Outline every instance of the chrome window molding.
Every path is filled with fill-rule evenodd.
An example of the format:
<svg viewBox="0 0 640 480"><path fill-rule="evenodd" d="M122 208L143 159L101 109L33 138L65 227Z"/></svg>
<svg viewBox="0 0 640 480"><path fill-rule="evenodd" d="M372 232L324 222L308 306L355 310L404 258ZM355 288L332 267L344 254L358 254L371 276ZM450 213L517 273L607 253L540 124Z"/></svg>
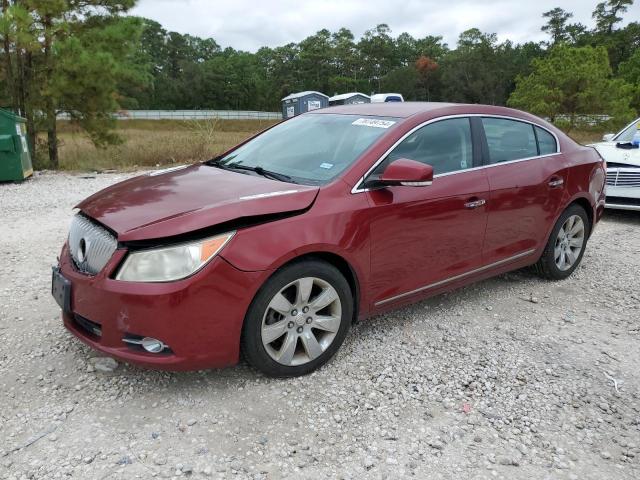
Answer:
<svg viewBox="0 0 640 480"><path fill-rule="evenodd" d="M416 182L410 181L399 182L403 186L410 186L415 187L428 186L432 185L432 181L414 181Z"/></svg>
<svg viewBox="0 0 640 480"><path fill-rule="evenodd" d="M361 188L364 181L371 172L401 143L408 137L420 129L430 124L449 119L477 117L496 118L511 120L529 124L539 128L551 134L555 140L556 144L556 152L548 154L535 156L503 162L493 164L485 165L434 175L434 179L439 177L462 173L487 168L531 160L541 158L549 157L561 154L559 139L556 134L545 127L535 122L505 115L473 113L471 114L459 114L440 117L428 120L414 127L406 133L399 139L388 149L384 153L360 178L351 190L352 194L365 192L371 190L367 188Z"/></svg>
<svg viewBox="0 0 640 480"><path fill-rule="evenodd" d="M515 255L481 267L438 281L405 293L400 294L381 300L375 303L375 307L415 294L464 278L490 269L530 255L534 253L536 249L531 249Z"/></svg>

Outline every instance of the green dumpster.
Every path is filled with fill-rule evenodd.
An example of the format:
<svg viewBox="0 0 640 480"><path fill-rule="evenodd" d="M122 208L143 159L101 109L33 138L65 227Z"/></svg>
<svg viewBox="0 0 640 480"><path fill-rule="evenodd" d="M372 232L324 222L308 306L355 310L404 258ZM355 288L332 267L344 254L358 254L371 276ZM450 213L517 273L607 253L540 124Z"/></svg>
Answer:
<svg viewBox="0 0 640 480"><path fill-rule="evenodd" d="M26 132L26 120L4 109L0 109L0 181L21 181L33 174L31 158L27 143Z"/></svg>

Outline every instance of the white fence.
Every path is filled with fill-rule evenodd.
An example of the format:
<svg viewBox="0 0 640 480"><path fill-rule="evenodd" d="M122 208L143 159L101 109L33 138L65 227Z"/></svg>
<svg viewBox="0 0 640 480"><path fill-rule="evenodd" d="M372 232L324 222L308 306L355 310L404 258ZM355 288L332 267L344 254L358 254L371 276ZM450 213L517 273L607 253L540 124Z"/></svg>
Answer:
<svg viewBox="0 0 640 480"><path fill-rule="evenodd" d="M607 115L595 114L588 115L580 114L582 115L577 115L572 119L577 125L593 127L601 124L611 120L611 116ZM556 120L562 120L568 122L572 120L570 115L561 114L561 115L556 116Z"/></svg>
<svg viewBox="0 0 640 480"><path fill-rule="evenodd" d="M114 117L120 120L138 119L155 120L202 120L218 118L219 119L230 119L239 120L246 119L269 120L282 120L282 112L246 111L222 110L125 110L114 113ZM591 126L595 126L610 119L609 115L577 115L575 119L580 124ZM66 120L70 118L68 113L62 113L56 118ZM568 121L571 118L567 115L559 115L555 118Z"/></svg>
<svg viewBox="0 0 640 480"><path fill-rule="evenodd" d="M203 120L216 118L221 119L237 120L248 119L273 120L282 120L282 112L244 111L220 110L127 110L114 113L114 117L120 120L140 119L153 120L162 120L166 119L173 120ZM56 118L66 120L70 118L67 113L62 113Z"/></svg>

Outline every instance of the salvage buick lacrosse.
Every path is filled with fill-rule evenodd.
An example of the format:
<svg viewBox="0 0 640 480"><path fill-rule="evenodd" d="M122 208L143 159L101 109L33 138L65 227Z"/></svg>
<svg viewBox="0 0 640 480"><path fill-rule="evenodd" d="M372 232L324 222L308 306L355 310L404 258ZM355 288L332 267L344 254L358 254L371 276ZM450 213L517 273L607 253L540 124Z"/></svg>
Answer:
<svg viewBox="0 0 640 480"><path fill-rule="evenodd" d="M79 203L52 279L52 293L62 308L65 327L91 347L125 361L162 369L183 370L226 366L237 362L241 354L256 368L273 377L307 374L327 362L341 346L352 322L491 276L531 265L544 277L559 280L567 277L579 266L589 237L604 208L605 163L594 149L580 146L550 124L528 113L500 107L428 103L391 103L342 106L318 110L284 121L208 162L149 173L109 187Z"/></svg>

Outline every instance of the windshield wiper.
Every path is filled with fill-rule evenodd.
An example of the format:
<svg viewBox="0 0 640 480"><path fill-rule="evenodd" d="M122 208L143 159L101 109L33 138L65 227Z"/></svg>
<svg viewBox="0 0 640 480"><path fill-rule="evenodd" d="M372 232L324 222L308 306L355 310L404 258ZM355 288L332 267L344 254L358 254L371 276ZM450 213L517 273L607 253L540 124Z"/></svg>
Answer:
<svg viewBox="0 0 640 480"><path fill-rule="evenodd" d="M291 177L285 174L267 170L260 166L251 166L239 164L240 163L223 164L216 162L214 165L218 167L233 170L238 170L251 171L256 173L264 177L280 181L292 183L296 183Z"/></svg>

